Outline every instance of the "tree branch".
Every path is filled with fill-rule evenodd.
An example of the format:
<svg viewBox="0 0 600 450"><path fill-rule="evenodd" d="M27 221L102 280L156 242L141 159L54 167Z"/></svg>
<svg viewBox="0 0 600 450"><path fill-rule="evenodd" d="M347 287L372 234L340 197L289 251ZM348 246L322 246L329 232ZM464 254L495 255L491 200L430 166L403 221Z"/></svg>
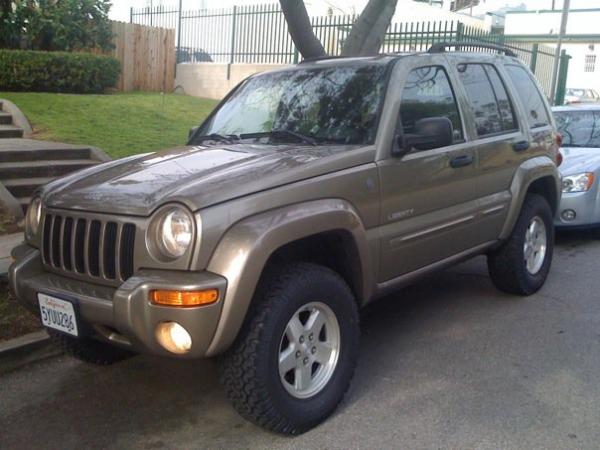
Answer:
<svg viewBox="0 0 600 450"><path fill-rule="evenodd" d="M365 8L355 23L343 47L342 52L342 56L365 56L378 54L395 11L398 0L370 0Z"/></svg>
<svg viewBox="0 0 600 450"><path fill-rule="evenodd" d="M305 6L303 0L280 0L280 4L287 23L289 32L300 54L305 58L313 58L325 56L327 55L321 43L315 35Z"/></svg>

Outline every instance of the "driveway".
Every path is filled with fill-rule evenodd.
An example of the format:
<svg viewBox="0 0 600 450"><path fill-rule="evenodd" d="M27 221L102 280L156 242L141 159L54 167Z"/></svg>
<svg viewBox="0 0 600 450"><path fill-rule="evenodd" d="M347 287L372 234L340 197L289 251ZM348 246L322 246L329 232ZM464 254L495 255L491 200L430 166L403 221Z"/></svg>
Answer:
<svg viewBox="0 0 600 450"><path fill-rule="evenodd" d="M215 364L211 361L188 363L140 356L108 368L91 367L64 357L52 359L0 377L0 448L109 448L316 448L320 449L379 448L511 448L596 449L600 438L600 242L589 236L561 236L549 281L541 292L529 298L517 298L498 293L488 280L484 258L478 258L373 304L363 314L363 339L359 365L350 391L335 415L318 428L299 437L289 438L268 433L242 420L228 404L218 384Z"/></svg>

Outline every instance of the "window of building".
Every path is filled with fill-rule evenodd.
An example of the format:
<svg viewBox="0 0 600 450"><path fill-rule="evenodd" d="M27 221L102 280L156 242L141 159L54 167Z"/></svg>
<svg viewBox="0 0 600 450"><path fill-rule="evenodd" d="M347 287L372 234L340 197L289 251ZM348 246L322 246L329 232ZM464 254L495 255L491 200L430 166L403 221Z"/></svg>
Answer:
<svg viewBox="0 0 600 450"><path fill-rule="evenodd" d="M585 60L584 71L587 72L595 72L596 64L596 55L587 55L585 56Z"/></svg>

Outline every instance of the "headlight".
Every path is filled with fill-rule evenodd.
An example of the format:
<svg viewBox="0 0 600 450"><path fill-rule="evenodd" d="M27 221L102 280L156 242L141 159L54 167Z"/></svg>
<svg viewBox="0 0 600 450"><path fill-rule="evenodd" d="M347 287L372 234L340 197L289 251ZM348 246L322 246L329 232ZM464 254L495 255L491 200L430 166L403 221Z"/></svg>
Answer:
<svg viewBox="0 0 600 450"><path fill-rule="evenodd" d="M577 175L564 176L562 182L562 193L586 192L592 187L594 180L594 173L582 173Z"/></svg>
<svg viewBox="0 0 600 450"><path fill-rule="evenodd" d="M35 197L30 203L27 210L25 222L26 234L26 239L33 239L37 235L39 227L41 215L41 210L42 202L40 197Z"/></svg>
<svg viewBox="0 0 600 450"><path fill-rule="evenodd" d="M149 240L148 245L158 259L165 260L171 260L176 259L184 255L191 244L194 230L193 220L190 213L184 208L177 206L172 206L160 210L152 221L149 234L147 238Z"/></svg>

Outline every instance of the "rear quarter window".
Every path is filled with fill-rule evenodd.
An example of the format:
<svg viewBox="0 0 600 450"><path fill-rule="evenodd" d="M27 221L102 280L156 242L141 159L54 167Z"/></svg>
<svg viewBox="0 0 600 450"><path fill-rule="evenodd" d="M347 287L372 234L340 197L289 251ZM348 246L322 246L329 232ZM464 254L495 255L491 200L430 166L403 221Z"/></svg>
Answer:
<svg viewBox="0 0 600 450"><path fill-rule="evenodd" d="M534 81L526 70L522 67L514 65L507 65L506 68L509 76L517 91L518 96L525 109L530 129L546 126L550 124L550 118L544 102L543 97Z"/></svg>

